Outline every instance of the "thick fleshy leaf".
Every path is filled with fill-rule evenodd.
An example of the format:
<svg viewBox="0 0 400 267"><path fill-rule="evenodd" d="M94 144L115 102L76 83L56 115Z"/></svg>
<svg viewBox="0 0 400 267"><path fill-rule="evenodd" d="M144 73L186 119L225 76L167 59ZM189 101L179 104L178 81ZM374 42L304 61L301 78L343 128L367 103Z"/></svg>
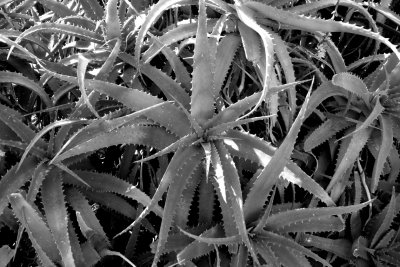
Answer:
<svg viewBox="0 0 400 267"><path fill-rule="evenodd" d="M99 115L90 102L90 101L86 92L84 79L86 74L87 67L90 61L89 59L85 57L81 54L78 55L77 74L79 87L83 101L87 106L92 113L99 119Z"/></svg>
<svg viewBox="0 0 400 267"><path fill-rule="evenodd" d="M168 166L167 169L163 175L155 193L152 198L150 202L145 204L146 207L133 223L124 230L117 235L118 236L126 232L137 224L146 216L156 207L158 202L162 197L163 194L167 191L169 186L173 183L175 179L178 174L177 170L179 170L181 163L186 161L186 159L190 158L194 155L197 155L197 147L191 146L187 148L180 149L175 153ZM192 164L188 163L190 167Z"/></svg>
<svg viewBox="0 0 400 267"><path fill-rule="evenodd" d="M118 15L118 10L117 6L118 0L108 0L107 3L105 11L106 11L105 17L106 37L106 41L109 41L120 37L121 35L120 23Z"/></svg>
<svg viewBox="0 0 400 267"><path fill-rule="evenodd" d="M369 103L370 94L364 82L358 77L350 73L338 73L340 74L335 74L332 79L332 84L338 86L339 86L363 99L365 103Z"/></svg>
<svg viewBox="0 0 400 267"><path fill-rule="evenodd" d="M354 133L348 146L345 153L338 166L326 190L329 193L337 182L338 183L345 173L354 163L359 155L359 154L367 142L370 136L372 129L370 128L365 128L365 129L358 131Z"/></svg>
<svg viewBox="0 0 400 267"><path fill-rule="evenodd" d="M98 1L94 0L81 0L80 3L84 11L86 16L95 21L99 21L99 20L103 19L104 15L103 7L100 5Z"/></svg>
<svg viewBox="0 0 400 267"><path fill-rule="evenodd" d="M314 148L327 141L337 133L344 129L353 125L353 122L348 121L338 116L334 116L329 118L325 121L307 137L304 143L304 151L310 151Z"/></svg>
<svg viewBox="0 0 400 267"><path fill-rule="evenodd" d="M183 263L184 263L208 254L214 249L214 246L204 242L200 242L196 240L195 240L183 249L178 253L177 258L178 262ZM203 232L200 236L200 237L211 238L220 238L224 237L224 232L221 226L217 225Z"/></svg>
<svg viewBox="0 0 400 267"><path fill-rule="evenodd" d="M231 130L228 133L224 142L232 155L237 156L255 163L263 167L267 166L275 152L276 148L255 136L242 132ZM313 179L308 175L295 163L289 160L280 175L284 179L308 191L320 199L329 206L334 206L335 204L325 190Z"/></svg>
<svg viewBox="0 0 400 267"><path fill-rule="evenodd" d="M66 24L54 23L48 22L46 23L38 24L32 27L25 31L17 38L16 43L21 42L27 36L41 32L56 34L55 33L65 34L81 38L85 40L91 41L93 42L100 43L103 41L102 36L92 31L90 31L80 27Z"/></svg>
<svg viewBox="0 0 400 267"><path fill-rule="evenodd" d="M38 2L55 13L58 17L64 17L78 15L76 12L71 9L65 4L61 2L59 2L55 0L38 0Z"/></svg>
<svg viewBox="0 0 400 267"><path fill-rule="evenodd" d="M149 64L144 64L146 65L141 66L141 72L154 82L166 96L168 100L179 102L185 109L189 110L190 106L190 97L181 86L170 77L160 70L154 67Z"/></svg>
<svg viewBox="0 0 400 267"><path fill-rule="evenodd" d="M329 231L329 228L325 228L327 230L318 230L319 227L324 228L323 226L318 226L318 223L321 219L321 225L328 219L332 221L332 230L340 231L344 229L344 223L337 217L332 217L348 213L352 213L358 211L366 206L370 204L370 202L366 202L358 205L335 207L313 208L300 209L290 210L270 215L266 221L264 228L271 231L286 232L292 232L296 231L303 232L308 232ZM315 226L315 231L311 229Z"/></svg>
<svg viewBox="0 0 400 267"><path fill-rule="evenodd" d="M268 245L280 247L279 246L285 247L290 250L295 251L300 254L309 257L318 262L319 262L325 266L332 266L332 265L310 250L302 246L293 240L289 238L271 232L265 231L261 233L258 233L256 238L257 242L264 242Z"/></svg>
<svg viewBox="0 0 400 267"><path fill-rule="evenodd" d="M19 169L25 160L25 159L30 151L35 145L42 137L44 135L51 130L57 127L68 125L76 123L84 123L87 121L83 120L60 120L48 125L45 127L38 133L32 139L21 157L21 159L17 167L17 171Z"/></svg>
<svg viewBox="0 0 400 267"><path fill-rule="evenodd" d="M80 155L88 152L92 152L98 149L120 144L137 144L150 146L158 149L162 149L175 141L177 139L173 135L166 133L166 131L159 127L134 125L132 126L119 128L113 131L102 134L75 146L64 152L52 160L55 163L62 161L73 156Z"/></svg>
<svg viewBox="0 0 400 267"><path fill-rule="evenodd" d="M5 83L13 83L21 85L31 90L37 94L42 100L47 107L52 107L52 102L47 94L41 86L35 82L24 76L22 74L11 72L0 71L0 82Z"/></svg>
<svg viewBox="0 0 400 267"><path fill-rule="evenodd" d="M64 265L69 266L75 266L71 245L68 232L68 214L66 209L62 184L62 179L59 173L56 169L52 169L43 182L42 191L41 189L43 203L47 221L49 227L62 258Z"/></svg>
<svg viewBox="0 0 400 267"><path fill-rule="evenodd" d="M259 13L269 19L274 20L285 25L288 25L297 29L312 32L346 32L367 37L383 43L391 49L397 57L400 60L400 53L395 46L387 39L383 37L380 33L376 33L353 24L340 22L338 21L307 17L299 15L283 9L279 9L259 2L251 1L247 1L244 5Z"/></svg>
<svg viewBox="0 0 400 267"><path fill-rule="evenodd" d="M272 79L272 75L274 60L274 50L273 45L272 38L271 34L256 22L257 14L252 9L248 7L244 4L237 4L236 2L235 8L240 19L245 25L257 32L260 37L262 41L263 46L263 50L261 50L261 57L256 59L255 63L260 70L263 79L262 84L262 92L260 97L255 105L245 116L249 115L257 109L266 98L270 85Z"/></svg>
<svg viewBox="0 0 400 267"><path fill-rule="evenodd" d="M96 80L85 79L85 88L89 90L94 90L100 93L106 94L119 101L128 107L136 111L150 107L164 102L163 100L142 91L102 81ZM146 113L146 117L165 127L168 130L180 136L186 135L190 129L190 123L186 115L176 106L172 103L170 103L159 109L150 110ZM73 84L78 84L77 78L65 75L61 75L51 70L46 69L49 73L55 77Z"/></svg>
<svg viewBox="0 0 400 267"><path fill-rule="evenodd" d="M201 125L205 125L203 124L214 115L214 100L215 96L214 81L214 75L212 71L212 66L207 35L207 28L205 0L199 0L199 13L198 26L196 36L196 41L194 53L193 73L191 103L191 114L196 121Z"/></svg>
<svg viewBox="0 0 400 267"><path fill-rule="evenodd" d="M0 216L3 212L4 208L9 204L7 199L10 194L17 192L20 187L23 186L26 182L30 180L32 174L36 167L37 163L33 158L29 157L24 161L21 167L17 170L17 166L14 166L10 169L7 172L0 180Z"/></svg>
<svg viewBox="0 0 400 267"><path fill-rule="evenodd" d="M262 170L250 191L246 199L244 206L244 214L246 221L251 222L257 220L261 213L266 200L269 194L284 168L287 164L293 151L299 130L305 118L305 115L310 97L311 89L307 95L302 107L296 119L283 142L269 162L267 166Z"/></svg>
<svg viewBox="0 0 400 267"><path fill-rule="evenodd" d="M258 263L258 259L252 246L248 235L244 213L243 202L243 198L241 189L240 180L236 167L228 151L222 141L215 142L216 151L220 159L223 172L223 177L218 179L224 179L226 188L227 200L227 204L232 209L233 215L234 220L240 236L242 240L247 247L255 262Z"/></svg>
<svg viewBox="0 0 400 267"><path fill-rule="evenodd" d="M392 121L390 117L385 115L379 117L379 121L381 126L381 144L379 150L378 156L376 159L373 170L371 185L371 192L374 193L378 185L381 173L382 173L386 160L389 156L393 147L393 130Z"/></svg>
<svg viewBox="0 0 400 267"><path fill-rule="evenodd" d="M60 262L60 256L59 254L51 233L49 229L45 223L42 218L34 208L28 203L26 201L22 195L18 193L14 193L9 197L14 213L23 226L27 231L31 241L34 246L36 251L41 259L41 260L46 261L51 260L49 261ZM41 255L49 257L47 260L46 257L41 257Z"/></svg>
<svg viewBox="0 0 400 267"><path fill-rule="evenodd" d="M88 227L89 227L99 235L102 237L104 244L102 245L106 247L110 245L107 236L102 227L94 212L89 204L88 200L86 199L80 191L74 188L70 188L65 191L66 198L68 202L73 208L83 219Z"/></svg>
<svg viewBox="0 0 400 267"><path fill-rule="evenodd" d="M345 259L350 260L353 258L352 251L352 245L350 241L346 239L333 239L312 235L305 234L301 236L300 240L300 244L304 245L305 246L310 246L330 252L335 254L340 257Z"/></svg>
<svg viewBox="0 0 400 267"><path fill-rule="evenodd" d="M383 237L384 233L390 229L394 219L400 209L400 196L395 197L395 190L393 187L391 199L385 211L384 219L380 221L382 222L374 235L370 245L371 248L374 248L380 239Z"/></svg>
<svg viewBox="0 0 400 267"><path fill-rule="evenodd" d="M75 186L82 187L86 189L103 192L110 192L118 194L127 197L136 201L140 203L145 206L148 206L150 203L150 198L138 188L125 181L114 176L110 174L103 173L99 173L88 171L80 171L74 170L77 175L85 182L90 186L90 188L85 184L76 179L70 175L65 173L64 177L64 183L71 184ZM162 216L162 209L157 205L155 205L153 210L157 215Z"/></svg>
<svg viewBox="0 0 400 267"><path fill-rule="evenodd" d="M176 169L176 173L173 178L169 186L168 192L165 205L164 210L163 216L158 236L158 240L157 247L153 262L153 266L156 266L160 256L161 256L170 231L172 226L174 217L177 211L176 207L177 208L183 191L187 185L187 181L193 173L195 169L200 163L202 159L202 149L190 149L192 153L188 155L184 160L180 162L180 168Z"/></svg>
<svg viewBox="0 0 400 267"><path fill-rule="evenodd" d="M23 122L23 116L16 111L4 105L0 104L0 120L9 128L20 138L22 142L27 143L31 142L31 140L35 137L36 133L30 128L25 124ZM42 140L38 140L38 144L40 148L44 148L46 143Z"/></svg>

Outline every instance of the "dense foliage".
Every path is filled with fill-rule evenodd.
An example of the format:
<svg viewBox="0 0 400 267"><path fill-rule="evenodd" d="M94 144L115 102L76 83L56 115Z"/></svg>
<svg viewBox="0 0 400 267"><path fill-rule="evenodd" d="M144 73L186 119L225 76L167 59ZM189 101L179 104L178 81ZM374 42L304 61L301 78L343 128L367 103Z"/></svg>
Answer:
<svg viewBox="0 0 400 267"><path fill-rule="evenodd" d="M263 0L170 0L150 1L108 0L105 4L95 0L0 0L0 266L285 266L400 266L400 240L398 215L400 211L399 181L400 165L400 53L396 46L400 43L400 17L392 10L400 10L400 1L311 0L307 1Z"/></svg>

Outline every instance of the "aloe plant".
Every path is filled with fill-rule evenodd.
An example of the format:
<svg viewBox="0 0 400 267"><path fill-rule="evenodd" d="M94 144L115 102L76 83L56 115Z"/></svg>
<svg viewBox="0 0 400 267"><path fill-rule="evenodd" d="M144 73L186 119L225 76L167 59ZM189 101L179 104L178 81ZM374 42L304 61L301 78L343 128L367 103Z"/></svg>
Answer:
<svg viewBox="0 0 400 267"><path fill-rule="evenodd" d="M325 231L342 236L348 217L352 226L364 207L372 205L371 195L365 201L344 202L344 193L349 178L354 178L353 185L359 184L350 171L365 145L375 159L371 179L363 179L366 194L394 184L398 173L398 153L393 141L397 141L397 78L399 53L395 45L379 33L380 29L364 5L351 1L324 0L300 5L282 1L237 1L232 2L167 0L155 4L110 0L102 6L97 1L63 2L40 0L37 8L34 2L27 0L18 5L7 0L0 4L5 11L0 33L1 52L9 61L8 68L0 69L0 82L6 85L0 105L0 170L5 173L0 182L0 232L4 224L16 230L16 247L2 246L0 253L6 265L18 253L27 232L39 265L91 266L117 255L129 265L181 264L190 266L233 265L309 266L316 262L328 266L335 264L335 259L324 257L317 248L331 252L349 261L362 261L371 258L390 264L396 263L396 231L390 226L397 211L394 191L386 213L375 218L383 222L382 227L373 231L371 243L361 246L364 241L359 231L351 240L324 235ZM326 189L304 172L292 159L313 159L310 152L319 145L343 132L336 169ZM342 32L375 40L375 55L347 66L330 32ZM319 11L340 7L358 11L366 20L371 30L349 23L318 17ZM374 72L363 80L348 72L370 60L381 60L384 56L377 54L380 42L392 51L392 55ZM333 115L323 111L324 122L302 142L305 120L323 103L335 103ZM285 200L289 191L298 192L298 186L308 192L302 204ZM396 23L396 15L386 9L385 4L368 6ZM138 251L137 243L149 236L157 236L149 250ZM16 151L17 159L13 167L7 166L11 151ZM362 252L356 255L342 249L352 245ZM254 125L263 125L266 133L255 135ZM380 174L390 172L388 183L380 180ZM317 47L310 49L307 37L317 41ZM316 72L310 85L308 67ZM125 246L123 254L114 250ZM25 24L26 29L9 18ZM332 247L317 246L324 242ZM111 164L110 173L103 171Z"/></svg>

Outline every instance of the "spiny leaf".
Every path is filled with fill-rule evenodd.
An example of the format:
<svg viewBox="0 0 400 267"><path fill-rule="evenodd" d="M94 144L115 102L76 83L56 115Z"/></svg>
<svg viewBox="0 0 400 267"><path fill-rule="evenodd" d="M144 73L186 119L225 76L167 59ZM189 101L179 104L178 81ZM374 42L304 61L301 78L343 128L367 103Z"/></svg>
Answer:
<svg viewBox="0 0 400 267"><path fill-rule="evenodd" d="M64 265L69 266L75 266L74 259L72 253L72 249L68 233L68 221L69 221L64 199L61 177L58 171L54 170L50 171L43 183L42 190L42 198L47 221L48 224L61 255Z"/></svg>
<svg viewBox="0 0 400 267"><path fill-rule="evenodd" d="M260 37L255 30L248 26L240 20L238 22L238 27L242 41L243 46L247 60L252 61L250 62L256 63L261 57L261 41Z"/></svg>
<svg viewBox="0 0 400 267"><path fill-rule="evenodd" d="M199 164L189 177L187 179L186 185L180 197L180 200L178 206L179 211L176 215L175 221L175 225L179 227L186 228L189 221L189 217L193 211L192 206L195 200L196 195L198 191L198 184L205 180L204 175L203 165ZM215 200L213 197L214 193L213 190L211 195L207 195L207 199ZM200 203L204 200L199 200L199 217L200 219ZM201 197L199 192L199 199Z"/></svg>
<svg viewBox="0 0 400 267"><path fill-rule="evenodd" d="M33 245L37 244L36 250L40 256L42 254L48 256L51 261L59 262L60 256L56 247L52 236L50 231L41 217L37 212L24 198L20 193L12 193L9 199L13 209L14 213L23 226L26 228L31 241L34 242ZM46 260L43 256L42 260Z"/></svg>
<svg viewBox="0 0 400 267"><path fill-rule="evenodd" d="M25 150L27 150L26 149L28 145L27 143L17 142L19 141L6 140L0 139L0 145L3 146L7 147L21 150L21 152ZM43 158L45 158L46 152L37 147L33 147L30 152L32 156L33 156L40 159ZM0 127L2 126L0 122ZM4 126L4 127L8 128L5 126Z"/></svg>
<svg viewBox="0 0 400 267"><path fill-rule="evenodd" d="M85 79L85 87L90 90L94 90L98 92L106 94L114 98L135 111L150 107L163 102L163 100L149 94L136 89L129 88L102 81ZM164 107L150 111L145 116L153 120L179 136L184 136L190 131L190 123L184 113L179 110L180 109L171 103ZM50 73L57 78L61 79L74 84L77 84L77 78L70 76L57 74L57 73L49 70Z"/></svg>
<svg viewBox="0 0 400 267"><path fill-rule="evenodd" d="M167 197L162 220L159 233L159 238L156 251L153 262L153 266L157 266L156 265L163 250L168 237L169 232L172 225L174 216L177 210L176 209L179 203L181 195L187 183L187 179L193 174L193 172L200 162L202 158L201 156L202 152L200 149L192 149L192 153L187 156L184 160L180 162L180 168L176 169L176 173L173 178L169 186Z"/></svg>
<svg viewBox="0 0 400 267"><path fill-rule="evenodd" d="M269 216L264 227L269 230L282 232L289 232L294 230L301 231L300 229L303 225L306 229L308 223L312 224L314 220L317 222L321 219L324 224L324 219L328 219L332 220L332 227L336 224L342 228L343 231L344 225L342 221L335 222L335 217L331 217L336 215L341 215L347 213L352 213L357 211L363 208L368 205L371 201L360 204L348 206L316 208L297 209L276 213ZM313 232L310 228L304 231ZM315 225L316 229L319 226ZM299 227L299 229L295 228Z"/></svg>
<svg viewBox="0 0 400 267"><path fill-rule="evenodd" d="M104 16L104 12L102 6L95 0L81 0L80 3L85 13L85 15L95 21L97 21L101 20Z"/></svg>
<svg viewBox="0 0 400 267"><path fill-rule="evenodd" d="M31 175L35 168L37 163L32 157L28 157L19 169L18 171L16 166L14 166L8 170L4 176L0 180L0 215L3 213L4 209L8 204L7 198L10 194L15 192L28 181L31 177Z"/></svg>
<svg viewBox="0 0 400 267"><path fill-rule="evenodd" d="M347 97L348 93L348 92L341 87L333 85L331 81L330 81L322 83L317 89L315 89L310 98L309 108L306 112L305 117L307 118L323 101L332 96L339 95Z"/></svg>
<svg viewBox="0 0 400 267"><path fill-rule="evenodd" d="M117 41L110 40L109 42L114 45L108 57L105 61L97 74L96 73L95 79L106 81L114 67L114 64L117 58L120 51L121 45L121 39L119 38L115 40Z"/></svg>
<svg viewBox="0 0 400 267"><path fill-rule="evenodd" d="M271 247L277 246L281 246L301 254L302 255L309 257L322 264L325 266L333 266L319 256L311 251L300 245L294 241L289 238L280 235L267 231L263 231L262 233L258 233L256 239L257 237L257 242L265 242L266 244L270 244L273 246Z"/></svg>
<svg viewBox="0 0 400 267"><path fill-rule="evenodd" d="M168 1L163 1L159 2L153 6L152 6L147 15L145 20L141 26L136 39L135 50L135 58L137 62L134 66L139 66L140 57L140 53L143 46L143 42L146 35L150 28L158 19L162 14L164 12L172 7L172 6L176 5L180 5L189 4L183 0L166 0ZM188 3L191 4L193 3Z"/></svg>
<svg viewBox="0 0 400 267"><path fill-rule="evenodd" d="M166 54L165 48L172 44L186 39L195 36L196 34L198 22L197 20L192 18L192 19L180 21L178 22L177 26L170 29L161 36L157 38L152 36L150 40L149 49L145 51L142 57L142 61L147 64L160 50L167 58L168 52ZM224 23L224 31L228 33L230 32L234 32L236 26L233 21L229 20ZM218 20L210 18L212 19L207 19L207 30L209 33L212 31Z"/></svg>
<svg viewBox="0 0 400 267"><path fill-rule="evenodd" d="M329 238L312 235L307 234L303 234L301 238L300 239L300 244L304 245L305 246L311 246L316 248L325 250L329 252L333 253L342 258L349 260L353 258L352 251L352 245L350 241L346 239L331 239Z"/></svg>
<svg viewBox="0 0 400 267"><path fill-rule="evenodd" d="M38 0L38 2L55 13L56 15L60 17L64 17L68 16L77 15L77 13L70 9L68 6L61 2L58 2L54 0Z"/></svg>
<svg viewBox="0 0 400 267"><path fill-rule="evenodd" d="M70 157L93 151L102 148L120 144L137 144L146 145L161 149L172 143L176 140L174 136L165 132L166 131L159 127L134 125L132 126L119 128L113 131L99 135L76 146L62 153L56 158L52 159L54 163L60 162Z"/></svg>
<svg viewBox="0 0 400 267"><path fill-rule="evenodd" d="M177 258L178 262L182 264L191 260L201 257L201 256L209 254L214 248L212 245L202 242L200 242L196 240L191 243L183 249L178 253ZM200 236L200 237L209 238L220 238L224 237L224 233L223 230L220 225L217 225L203 232Z"/></svg>
<svg viewBox="0 0 400 267"><path fill-rule="evenodd" d="M47 107L51 107L53 106L52 102L47 94L41 86L35 82L26 77L21 74L12 72L0 71L0 82L5 83L13 83L21 85L31 90L37 94L42 99L44 103Z"/></svg>
<svg viewBox="0 0 400 267"><path fill-rule="evenodd" d="M91 139L97 136L97 135L112 131L118 128L123 126L127 126L139 123L139 118L144 115L150 110L156 109L162 106L166 106L170 102L163 102L136 112L125 115L120 117L114 118L107 116L105 116L99 120L95 120L85 127L81 128L75 133L64 143L62 149L61 147L53 158L57 158L60 154L66 150ZM56 141L58 137L57 135ZM116 113L119 114L119 112Z"/></svg>
<svg viewBox="0 0 400 267"><path fill-rule="evenodd" d="M33 172L32 179L30 183L29 189L26 197L26 201L30 204L34 202L41 186L42 186L43 181L49 172L52 168L52 167L47 165L47 160L43 160L38 164Z"/></svg>
<svg viewBox="0 0 400 267"><path fill-rule="evenodd" d="M400 198L399 196L395 197L395 190L393 187L391 199L388 206L385 210L386 212L383 220L378 229L374 235L370 245L371 248L374 248L377 243L383 236L386 231L391 228L391 225L395 217L399 211L400 209Z"/></svg>
<svg viewBox="0 0 400 267"><path fill-rule="evenodd" d="M68 188L65 192L66 198L68 202L78 214L79 211L80 216L84 219L85 223L98 234L102 236L105 243L104 246L109 246L110 244L106 235L100 223L92 209L89 203L80 191L74 188Z"/></svg>
<svg viewBox="0 0 400 267"><path fill-rule="evenodd" d="M137 163L142 162L148 161L175 151L179 149L180 148L184 148L194 143L199 141L199 139L196 133L192 133L181 138L177 141L164 148L152 155L141 159L136 161Z"/></svg>
<svg viewBox="0 0 400 267"><path fill-rule="evenodd" d="M271 19L283 24L289 25L298 29L304 30L312 32L318 31L327 32L346 32L361 35L375 40L383 43L391 49L394 53L400 60L400 53L395 46L387 39L383 38L381 34L370 31L352 24L322 19L306 17L298 15L286 10L274 8L274 7L266 5L265 4L253 1L247 1L244 5L258 12L263 15L267 18Z"/></svg>
<svg viewBox="0 0 400 267"><path fill-rule="evenodd" d="M359 155L359 154L367 142L369 138L370 134L372 130L370 127L365 129L361 130L354 133L344 155L339 164L326 190L328 192L330 192L335 184L342 178L344 174L354 163Z"/></svg>
<svg viewBox="0 0 400 267"><path fill-rule="evenodd" d="M90 190L87 190L81 189L82 193L84 194L86 198L97 203L102 206L112 211L120 214L126 217L127 218L134 219L136 214L136 209L127 201L123 198L115 194L108 192L94 192Z"/></svg>
<svg viewBox="0 0 400 267"><path fill-rule="evenodd" d="M109 41L118 38L120 38L121 34L120 24L117 7L118 0L109 0L107 1L105 18L106 36L106 41Z"/></svg>
<svg viewBox="0 0 400 267"><path fill-rule="evenodd" d="M332 84L338 86L339 86L356 95L363 99L365 103L369 103L369 92L364 82L358 77L350 73L338 73L340 74L335 74L332 79Z"/></svg>
<svg viewBox="0 0 400 267"><path fill-rule="evenodd" d="M190 98L189 96L180 85L163 72L155 67L154 67L149 64L145 64L141 66L141 72L154 82L166 96L170 100L179 102L182 106L188 110L190 107Z"/></svg>
<svg viewBox="0 0 400 267"><path fill-rule="evenodd" d="M223 167L222 165L220 156L214 143L210 143L210 158L214 169L215 175L215 180L218 186L217 187L217 191L219 191L221 195L224 202L224 203L228 203L227 196L226 198L227 190L226 184Z"/></svg>
<svg viewBox="0 0 400 267"><path fill-rule="evenodd" d="M257 60L257 64L261 72L263 81L262 86L262 93L259 99L253 108L247 114L242 117L247 116L254 112L261 104L266 98L269 88L272 76L273 67L274 59L274 50L273 46L272 37L267 30L266 30L255 21L256 14L253 10L249 8L244 4L236 4L235 8L240 19L249 27L256 31L261 38L264 48L261 54L262 54L261 60Z"/></svg>
<svg viewBox="0 0 400 267"><path fill-rule="evenodd" d="M294 267L298 266L305 267L311 267L311 264L303 254L299 253L295 250L293 250L284 246L270 246L270 248L273 252L277 259L280 263L280 265L287 267Z"/></svg>
<svg viewBox="0 0 400 267"><path fill-rule="evenodd" d="M269 162L268 164L262 171L258 177L248 195L244 205L244 212L246 220L250 222L256 220L262 211L265 202L271 189L278 179L280 174L283 170L290 158L300 128L305 118L305 114L310 97L311 90L309 90L302 107L296 119L283 142Z"/></svg>
<svg viewBox="0 0 400 267"><path fill-rule="evenodd" d="M64 126L62 125L67 125L75 123L84 123L87 121L83 120L60 120L62 121L57 121L45 127L38 133L35 136L30 142L26 149L21 157L21 159L17 167L17 171L23 163L29 152L32 148L41 138L41 137L49 131L57 127Z"/></svg>
<svg viewBox="0 0 400 267"><path fill-rule="evenodd" d="M34 138L36 134L33 130L23 123L23 116L16 111L8 107L1 104L0 105L0 120L6 124L10 129L16 133L19 138L21 138L21 141L25 143L29 143ZM38 143L39 148L44 148L45 146L45 142L41 139Z"/></svg>
<svg viewBox="0 0 400 267"><path fill-rule="evenodd" d="M247 133L232 130L228 132L227 137L224 141L231 154L251 161L258 164L263 167L267 166L276 150L273 146L258 138ZM335 205L332 200L324 189L301 169L298 165L289 160L280 175L284 179L305 189L320 199L329 206Z"/></svg>
<svg viewBox="0 0 400 267"><path fill-rule="evenodd" d="M393 229L390 229L390 230L386 232L377 244L376 243L375 249L383 249L389 247L396 237L397 235L397 231Z"/></svg>
<svg viewBox="0 0 400 267"><path fill-rule="evenodd" d="M271 30L268 31L272 35L274 46L275 52L278 60L281 66L285 76L285 80L287 84L293 83L296 81L294 69L291 58L288 51L289 49L288 45L284 42L280 36ZM296 109L296 94L295 85L287 90L288 98L288 103L293 117L295 113Z"/></svg>
<svg viewBox="0 0 400 267"><path fill-rule="evenodd" d="M79 267L83 267L87 265L85 262L84 256L81 248L77 234L76 235L75 230L71 220L69 220L68 223L68 233L70 238L71 248L72 246L72 251L76 266Z"/></svg>
<svg viewBox="0 0 400 267"><path fill-rule="evenodd" d="M226 76L234 58L236 52L239 47L240 43L240 39L237 35L229 34L224 37L220 42L217 47L215 67L214 79L214 83L215 95L218 95L220 91L225 80Z"/></svg>
<svg viewBox="0 0 400 267"><path fill-rule="evenodd" d="M190 233L186 231L181 228L179 228L180 231L191 238L197 240L195 241L206 243L212 245L223 245L236 244L241 242L241 240L240 236L222 237L218 238L214 237L207 237L197 236Z"/></svg>
<svg viewBox="0 0 400 267"><path fill-rule="evenodd" d="M48 23L44 23L36 25L23 32L16 40L16 43L18 43L27 36L38 32L55 33L65 34L81 38L92 42L101 43L103 39L100 35L92 31L87 30L76 26L66 24L54 23L46 22Z"/></svg>
<svg viewBox="0 0 400 267"><path fill-rule="evenodd" d="M146 208L142 212L135 221L124 230L117 235L117 236L121 235L126 232L133 227L143 219L148 213L154 209L164 193L167 191L169 186L173 183L174 179L177 174L176 170L180 168L180 164L188 158L197 153L195 153L197 149L193 146L187 147L189 148L180 149L175 153L168 166L163 176L157 189L150 202L145 204Z"/></svg>
<svg viewBox="0 0 400 267"><path fill-rule="evenodd" d="M240 100L226 108L216 115L206 123L205 128L208 128L219 125L222 123L229 123L236 120L246 111L252 108L257 102L260 98L262 92L258 92L253 94L250 96ZM278 86L270 87L266 95L266 98L270 97L270 96L292 87L295 85L300 84L307 81L301 81L299 82L291 83Z"/></svg>
<svg viewBox="0 0 400 267"><path fill-rule="evenodd" d="M389 19L398 25L400 25L400 19L399 15L389 9L388 7L381 4L379 5L372 2L368 5L368 6L374 9L388 19ZM388 2L386 1L381 1L384 2ZM388 1L391 2L393 1Z"/></svg>
<svg viewBox="0 0 400 267"><path fill-rule="evenodd" d="M199 203L198 207L199 211L199 222L204 223L211 223L213 218L214 207L216 199L215 198L214 187L211 181L203 178L200 182L198 190Z"/></svg>
<svg viewBox="0 0 400 267"><path fill-rule="evenodd" d="M214 115L214 100L215 96L214 81L214 76L212 70L212 63L211 61L207 35L206 11L205 0L199 0L199 13L198 26L196 36L196 41L193 59L194 60L193 67L193 71L191 103L191 114L196 121L202 126L209 119Z"/></svg>
<svg viewBox="0 0 400 267"><path fill-rule="evenodd" d="M225 180L227 196L228 201L227 202L233 211L233 215L237 229L242 240L249 250L255 262L258 263L258 260L254 250L250 242L249 237L247 231L244 213L242 194L240 183L240 179L235 165L228 151L222 141L216 141L215 143L216 151L220 158L223 172L223 179Z"/></svg>
<svg viewBox="0 0 400 267"><path fill-rule="evenodd" d="M86 92L84 81L87 68L88 64L91 61L85 57L81 54L79 54L78 57L77 71L78 83L81 94L83 101L87 106L92 113L98 118L100 117L90 102L88 96Z"/></svg>
<svg viewBox="0 0 400 267"><path fill-rule="evenodd" d="M373 170L371 185L371 192L374 193L378 185L381 173L382 173L385 161L388 157L393 146L393 132L392 121L389 116L380 116L379 121L381 125L381 144L378 155L375 162Z"/></svg>
<svg viewBox="0 0 400 267"><path fill-rule="evenodd" d="M270 264L274 267L280 267L281 265L278 258L274 251L273 252L270 246L269 246L264 242L253 242L256 250L264 260L264 261L269 263Z"/></svg>
<svg viewBox="0 0 400 267"><path fill-rule="evenodd" d="M352 122L346 120L342 117L338 116L332 116L325 121L307 137L304 143L304 150L308 152L314 148L318 146L332 137L337 133L353 124Z"/></svg>
<svg viewBox="0 0 400 267"><path fill-rule="evenodd" d="M75 186L81 187L92 190L103 192L110 192L125 196L136 201L140 203L144 206L148 206L150 202L150 198L138 188L123 180L111 175L111 174L91 172L89 171L82 171L74 170L76 174L80 176L86 183L90 185L90 188L83 183L74 178L67 174L64 175L64 183L71 184ZM157 215L162 216L162 209L157 205L155 205L153 210Z"/></svg>

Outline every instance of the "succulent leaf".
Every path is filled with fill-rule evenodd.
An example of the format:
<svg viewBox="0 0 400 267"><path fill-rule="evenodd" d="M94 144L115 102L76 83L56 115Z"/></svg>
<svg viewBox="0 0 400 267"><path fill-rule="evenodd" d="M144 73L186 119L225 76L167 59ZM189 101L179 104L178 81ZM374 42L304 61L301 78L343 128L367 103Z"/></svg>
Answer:
<svg viewBox="0 0 400 267"><path fill-rule="evenodd" d="M42 218L38 213L24 198L20 193L12 193L9 199L13 209L14 213L23 226L27 230L30 240L34 240L35 249L41 259L42 260L48 263L55 262L60 262L60 255L54 242L53 238L49 229L45 223ZM51 264L54 266L54 263ZM43 257L45 256L49 258Z"/></svg>
<svg viewBox="0 0 400 267"><path fill-rule="evenodd" d="M68 232L68 215L65 204L61 175L56 169L52 169L43 182L42 191L41 189L43 203L47 221L49 227L58 249L60 252L64 265L69 266L75 266L75 262L73 257L71 244Z"/></svg>

